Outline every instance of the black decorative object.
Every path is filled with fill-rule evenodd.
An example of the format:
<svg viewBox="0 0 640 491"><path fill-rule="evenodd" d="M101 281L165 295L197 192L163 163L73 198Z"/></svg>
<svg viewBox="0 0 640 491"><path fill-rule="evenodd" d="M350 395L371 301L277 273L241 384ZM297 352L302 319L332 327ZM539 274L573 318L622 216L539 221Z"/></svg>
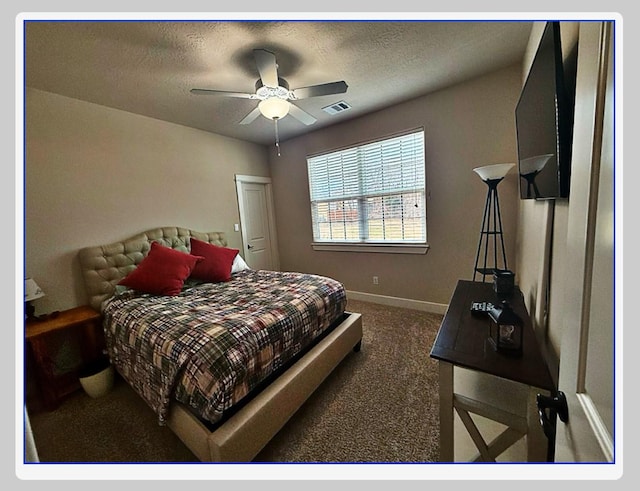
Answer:
<svg viewBox="0 0 640 491"><path fill-rule="evenodd" d="M495 270L493 273L493 289L497 296L502 297L509 297L512 293L514 289L514 284L515 276L513 272L509 270Z"/></svg>
<svg viewBox="0 0 640 491"><path fill-rule="evenodd" d="M523 331L523 324L522 320L513 310L507 301L503 300L499 305L494 305L494 307L488 311L489 323L489 339L495 351L502 353L518 356L522 355Z"/></svg>

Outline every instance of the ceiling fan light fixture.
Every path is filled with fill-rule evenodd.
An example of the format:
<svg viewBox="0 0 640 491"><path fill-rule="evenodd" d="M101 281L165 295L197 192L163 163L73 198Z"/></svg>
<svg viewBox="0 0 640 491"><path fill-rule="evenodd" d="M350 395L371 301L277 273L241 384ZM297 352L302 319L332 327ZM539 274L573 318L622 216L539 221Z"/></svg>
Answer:
<svg viewBox="0 0 640 491"><path fill-rule="evenodd" d="M289 113L290 103L287 101L278 97L271 97L261 101L258 106L260 111L262 115L269 119L280 119L284 117Z"/></svg>

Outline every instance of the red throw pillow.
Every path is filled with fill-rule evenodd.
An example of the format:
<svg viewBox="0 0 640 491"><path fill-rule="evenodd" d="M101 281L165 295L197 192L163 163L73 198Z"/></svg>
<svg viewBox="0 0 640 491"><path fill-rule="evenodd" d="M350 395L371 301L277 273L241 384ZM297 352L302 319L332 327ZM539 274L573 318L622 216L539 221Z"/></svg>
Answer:
<svg viewBox="0 0 640 491"><path fill-rule="evenodd" d="M131 273L121 280L118 284L143 292L159 295L178 295L183 287L184 282L190 275L194 267L202 258L163 246L156 242L152 242L150 250L148 254Z"/></svg>
<svg viewBox="0 0 640 491"><path fill-rule="evenodd" d="M239 250L214 245L197 239L191 238L191 254L197 256L202 256L204 259L196 264L191 274L193 278L211 282L218 282L229 281L231 278L231 270L233 262Z"/></svg>

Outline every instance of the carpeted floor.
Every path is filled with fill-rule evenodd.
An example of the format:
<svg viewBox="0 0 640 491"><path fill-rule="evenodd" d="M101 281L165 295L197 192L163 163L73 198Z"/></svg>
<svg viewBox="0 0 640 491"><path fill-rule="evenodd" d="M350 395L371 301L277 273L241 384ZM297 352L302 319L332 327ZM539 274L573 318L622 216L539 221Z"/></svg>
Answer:
<svg viewBox="0 0 640 491"><path fill-rule="evenodd" d="M351 352L257 457L255 462L436 462L438 457L438 399L437 362L428 356L443 316L425 312L350 300L348 310L362 313L364 334L361 352ZM114 389L102 398L93 399L79 390L65 400L57 410L51 412L33 411L29 407L29 415L40 462L195 462L196 458L169 429L158 425L155 415L142 399L117 376Z"/></svg>

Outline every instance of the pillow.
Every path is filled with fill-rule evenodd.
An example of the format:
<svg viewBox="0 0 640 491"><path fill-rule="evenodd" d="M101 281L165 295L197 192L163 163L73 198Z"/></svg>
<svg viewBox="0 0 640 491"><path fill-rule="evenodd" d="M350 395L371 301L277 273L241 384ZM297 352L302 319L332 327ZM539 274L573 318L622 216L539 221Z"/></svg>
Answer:
<svg viewBox="0 0 640 491"><path fill-rule="evenodd" d="M250 268L244 260L240 254L238 254L235 258L232 264L231 273L236 273Z"/></svg>
<svg viewBox="0 0 640 491"><path fill-rule="evenodd" d="M150 250L146 257L142 260L134 270L121 280L118 284L140 291L153 294L174 296L179 294L185 281L190 275L195 265L204 258L199 257L163 246L156 242L152 242Z"/></svg>
<svg viewBox="0 0 640 491"><path fill-rule="evenodd" d="M240 250L217 246L191 237L191 254L205 258L195 266L191 274L193 278L199 279L210 282L222 282L231 280L231 270L233 262Z"/></svg>

